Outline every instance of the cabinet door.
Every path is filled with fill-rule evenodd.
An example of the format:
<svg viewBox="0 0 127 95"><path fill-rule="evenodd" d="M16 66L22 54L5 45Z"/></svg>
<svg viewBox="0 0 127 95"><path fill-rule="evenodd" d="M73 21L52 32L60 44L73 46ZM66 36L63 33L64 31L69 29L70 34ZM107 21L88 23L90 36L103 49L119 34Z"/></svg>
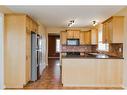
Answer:
<svg viewBox="0 0 127 95"><path fill-rule="evenodd" d="M108 64L108 72L107 83L112 86L121 86L122 84L122 79L123 81L122 74L123 74L122 69L123 69L122 66L123 68L122 63L123 63L122 60L109 60L107 66Z"/></svg>
<svg viewBox="0 0 127 95"><path fill-rule="evenodd" d="M122 66L123 62L122 60L118 60L117 58L117 60L111 59L112 60L108 59L109 60L105 59L101 59L103 60L98 60L97 65L96 63L97 67L96 69L97 71L97 79L96 77L97 81L96 83L98 83L96 84L102 87L106 87L104 86L111 87L118 87L122 86L122 79L123 81L122 76L123 71L122 73L122 71L123 67L122 69L123 65Z"/></svg>
<svg viewBox="0 0 127 95"><path fill-rule="evenodd" d="M85 34L85 44L91 44L91 31L86 31Z"/></svg>
<svg viewBox="0 0 127 95"><path fill-rule="evenodd" d="M30 34L29 30L27 30L26 35L26 84L29 80L30 82L31 76L31 32Z"/></svg>
<svg viewBox="0 0 127 95"><path fill-rule="evenodd" d="M68 30L67 33L67 38L73 38L74 36L74 31L70 30Z"/></svg>
<svg viewBox="0 0 127 95"><path fill-rule="evenodd" d="M113 33L113 29L112 25L113 27L112 19L108 21L107 24L107 39L108 43L112 43Z"/></svg>
<svg viewBox="0 0 127 95"><path fill-rule="evenodd" d="M61 34L61 44L66 44L67 36L67 32L66 31L62 31Z"/></svg>
<svg viewBox="0 0 127 95"><path fill-rule="evenodd" d="M80 37L80 31L78 30L74 30L73 32L74 38L79 39Z"/></svg>
<svg viewBox="0 0 127 95"><path fill-rule="evenodd" d="M80 34L80 45L84 45L85 43L85 31L81 31Z"/></svg>
<svg viewBox="0 0 127 95"><path fill-rule="evenodd" d="M103 43L109 43L110 41L110 33L109 26L108 22L105 22L103 25Z"/></svg>
<svg viewBox="0 0 127 95"><path fill-rule="evenodd" d="M106 24L104 22L103 26L102 37L103 43L107 42L106 41Z"/></svg>
<svg viewBox="0 0 127 95"><path fill-rule="evenodd" d="M119 16L121 17L117 16L119 17L113 17L109 19L105 22L103 24L103 42L106 43L106 42L109 43L122 43L123 41L123 28L124 30L123 25L124 27L123 22L123 17Z"/></svg>
<svg viewBox="0 0 127 95"><path fill-rule="evenodd" d="M97 44L98 42L98 30L96 29L92 29L91 32L91 43L93 44Z"/></svg>

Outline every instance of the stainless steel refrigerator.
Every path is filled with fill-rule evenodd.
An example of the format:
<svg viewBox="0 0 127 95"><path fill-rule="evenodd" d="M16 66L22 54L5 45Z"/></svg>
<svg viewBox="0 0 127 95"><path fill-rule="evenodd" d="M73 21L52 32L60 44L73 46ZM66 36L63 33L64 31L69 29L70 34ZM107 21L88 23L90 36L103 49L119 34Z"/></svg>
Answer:
<svg viewBox="0 0 127 95"><path fill-rule="evenodd" d="M37 34L33 32L31 34L31 81L36 81L37 79Z"/></svg>
<svg viewBox="0 0 127 95"><path fill-rule="evenodd" d="M31 34L31 81L35 81L39 79L40 77L40 67L41 61L42 57L41 59L42 56L41 47L40 43L41 39L40 35L33 32Z"/></svg>

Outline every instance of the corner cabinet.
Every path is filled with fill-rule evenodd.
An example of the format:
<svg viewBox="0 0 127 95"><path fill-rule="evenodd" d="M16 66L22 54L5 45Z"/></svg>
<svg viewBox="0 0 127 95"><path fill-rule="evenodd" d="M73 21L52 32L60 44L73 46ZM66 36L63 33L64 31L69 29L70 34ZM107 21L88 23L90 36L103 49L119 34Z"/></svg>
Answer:
<svg viewBox="0 0 127 95"><path fill-rule="evenodd" d="M5 57L5 88L23 88L24 85L29 81L30 81L31 77L31 31L38 33L37 32L38 28L38 24L28 16L24 14L5 14L4 18L4 25L5 29L4 34L5 32L4 37Z"/></svg>
<svg viewBox="0 0 127 95"><path fill-rule="evenodd" d="M124 33L123 35L124 30L123 32L124 26L124 17L122 16L114 16L108 19L102 23L103 25L103 43L123 43L123 39Z"/></svg>

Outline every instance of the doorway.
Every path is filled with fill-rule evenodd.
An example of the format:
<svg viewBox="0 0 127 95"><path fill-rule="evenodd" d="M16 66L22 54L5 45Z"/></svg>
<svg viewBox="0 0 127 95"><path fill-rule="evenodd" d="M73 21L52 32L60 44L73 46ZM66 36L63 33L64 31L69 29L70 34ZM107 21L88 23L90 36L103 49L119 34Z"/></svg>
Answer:
<svg viewBox="0 0 127 95"><path fill-rule="evenodd" d="M60 56L60 35L54 34L49 34L48 37L48 58L59 58Z"/></svg>

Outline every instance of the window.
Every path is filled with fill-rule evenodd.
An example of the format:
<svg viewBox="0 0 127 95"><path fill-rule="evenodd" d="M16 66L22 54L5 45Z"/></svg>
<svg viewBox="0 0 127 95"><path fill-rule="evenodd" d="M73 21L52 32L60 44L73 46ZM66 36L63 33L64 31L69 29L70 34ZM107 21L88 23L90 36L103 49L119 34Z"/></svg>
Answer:
<svg viewBox="0 0 127 95"><path fill-rule="evenodd" d="M56 52L60 52L60 39L58 37L56 40Z"/></svg>
<svg viewBox="0 0 127 95"><path fill-rule="evenodd" d="M98 36L98 50L104 51L108 51L109 49L109 44L107 43L102 43L102 31L99 31Z"/></svg>

